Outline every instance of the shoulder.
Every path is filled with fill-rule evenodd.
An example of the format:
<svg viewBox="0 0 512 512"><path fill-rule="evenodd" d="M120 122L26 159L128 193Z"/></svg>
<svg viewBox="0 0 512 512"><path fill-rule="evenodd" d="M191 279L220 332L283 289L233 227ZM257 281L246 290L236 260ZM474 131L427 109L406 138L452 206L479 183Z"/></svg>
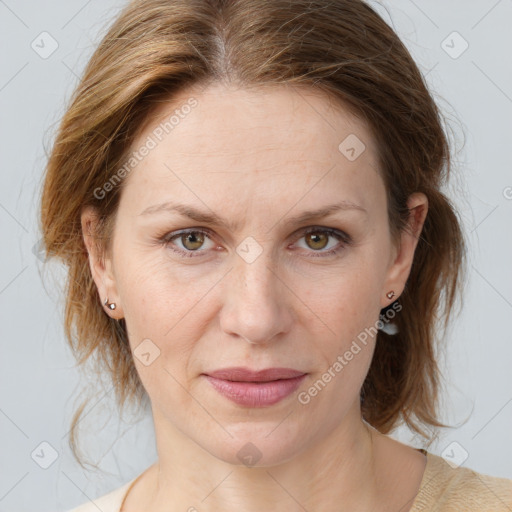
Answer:
<svg viewBox="0 0 512 512"><path fill-rule="evenodd" d="M77 507L67 511L68 512L98 512L99 509L103 512L119 512L124 499L130 488L138 477L135 478L106 494L93 500L91 500Z"/></svg>
<svg viewBox="0 0 512 512"><path fill-rule="evenodd" d="M430 511L435 512L452 512L464 510L466 512L509 512L512 508L512 480L483 474L466 467L453 467L442 457L427 452L427 466L417 495L410 512Z"/></svg>

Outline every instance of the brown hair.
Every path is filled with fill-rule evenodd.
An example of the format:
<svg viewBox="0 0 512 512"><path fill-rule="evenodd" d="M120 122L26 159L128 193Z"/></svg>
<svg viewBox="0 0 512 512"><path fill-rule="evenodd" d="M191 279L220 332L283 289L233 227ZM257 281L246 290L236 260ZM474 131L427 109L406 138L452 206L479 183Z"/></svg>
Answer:
<svg viewBox="0 0 512 512"><path fill-rule="evenodd" d="M446 426L437 419L440 378L436 345L438 325L446 328L461 287L466 245L457 213L441 190L451 170L450 148L439 111L416 64L397 35L371 7L360 0L134 0L127 5L110 28L93 55L63 117L47 165L41 203L42 234L48 257L57 256L69 267L65 313L65 334L80 366L95 354L97 371L109 374L119 405L144 399L145 393L133 363L124 321L116 322L105 313L89 268L80 221L82 206L93 205L100 219L96 238L99 249L107 254L123 181L99 200L94 195L124 163L132 142L157 105L180 90L196 84L231 82L244 86L282 84L313 87L342 103L367 122L377 143L381 173L386 185L390 225L394 238L405 228L409 213L405 202L410 194L419 190L428 196L429 209L406 286L399 299L402 309L394 321L400 330L394 337L379 330L373 360L361 392L362 418L383 433L390 433L403 419L410 428L428 440L433 438L426 429ZM76 430L85 402L72 419L70 443L77 461Z"/></svg>

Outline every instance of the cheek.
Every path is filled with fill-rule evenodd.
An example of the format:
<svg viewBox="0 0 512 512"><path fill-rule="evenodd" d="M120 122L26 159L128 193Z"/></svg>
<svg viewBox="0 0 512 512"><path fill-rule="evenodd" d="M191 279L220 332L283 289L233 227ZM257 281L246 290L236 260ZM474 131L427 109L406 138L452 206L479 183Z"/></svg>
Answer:
<svg viewBox="0 0 512 512"><path fill-rule="evenodd" d="M375 295L375 284L373 279L355 272L348 277L341 279L325 288L325 296L318 299L317 305L321 307L319 317L323 334L315 342L315 350L318 350L322 363L319 371L312 380L301 397L304 403L310 403L330 417L329 422L336 424L358 398L360 390L368 372L374 352L377 331L376 324L380 312L378 299Z"/></svg>
<svg viewBox="0 0 512 512"><path fill-rule="evenodd" d="M318 316L316 335L321 342L314 342L322 362L321 372L315 377L321 381L316 386L318 393L327 381L324 405L336 403L339 412L350 402L356 398L368 371L373 355L377 331L376 326L380 311L380 288L382 268L379 268L378 258L372 256L372 251L368 250L358 258L354 258L329 279L322 279L314 294L310 291L308 301L311 308ZM313 340L316 333L312 333Z"/></svg>
<svg viewBox="0 0 512 512"><path fill-rule="evenodd" d="M314 292L310 290L306 293L307 300L318 315L336 334L338 339L346 340L368 326L375 323L378 318L380 307L380 292L382 278L376 262L361 258L354 258L351 264L339 269L335 273L331 272L328 278L317 280Z"/></svg>
<svg viewBox="0 0 512 512"><path fill-rule="evenodd" d="M218 275L205 276L200 279L191 275L189 270L185 269L178 271L161 254L157 257L121 258L118 267L118 290L122 298L123 310L136 366L144 384L150 386L153 379L168 380L174 376L181 382L186 379L191 355L195 347L195 340L201 339L202 331L207 321L207 314L204 310L206 293L218 282ZM137 359L139 352L147 353L146 347L158 355L151 365L151 371Z"/></svg>
<svg viewBox="0 0 512 512"><path fill-rule="evenodd" d="M123 300L123 309L125 316L133 321L140 327L149 328L154 332L159 326L161 331L166 332L170 327L169 325L174 317L184 313L187 303L193 299L194 282L187 279L186 274L177 271L175 265L165 257L165 249L152 248L151 251L141 250L137 247L127 246L126 250L118 252L124 256L118 258L116 276L119 292ZM158 318L162 322L155 323Z"/></svg>

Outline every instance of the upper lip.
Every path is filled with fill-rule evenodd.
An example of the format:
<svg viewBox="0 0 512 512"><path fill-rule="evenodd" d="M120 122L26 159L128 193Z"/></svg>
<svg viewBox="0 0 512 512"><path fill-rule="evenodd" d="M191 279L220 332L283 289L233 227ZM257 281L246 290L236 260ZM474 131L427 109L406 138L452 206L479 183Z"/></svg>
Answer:
<svg viewBox="0 0 512 512"><path fill-rule="evenodd" d="M212 371L205 374L215 378L232 381L249 382L264 382L273 381L281 379L288 379L300 376L306 374L304 372L290 368L269 368L255 371L245 367L231 367Z"/></svg>

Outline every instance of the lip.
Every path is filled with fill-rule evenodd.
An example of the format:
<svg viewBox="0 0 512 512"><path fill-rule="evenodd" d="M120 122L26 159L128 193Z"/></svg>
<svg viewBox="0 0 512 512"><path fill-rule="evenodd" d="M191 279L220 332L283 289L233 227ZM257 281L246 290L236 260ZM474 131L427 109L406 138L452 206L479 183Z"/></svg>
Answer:
<svg viewBox="0 0 512 512"><path fill-rule="evenodd" d="M262 407L272 405L284 399L297 389L307 374L291 368L272 368L256 371L241 367L232 367L218 370L203 374L215 390L237 404L252 407Z"/></svg>
<svg viewBox="0 0 512 512"><path fill-rule="evenodd" d="M271 368L260 370L254 370L244 367L231 367L213 371L205 374L217 379L242 382L264 382L273 381L281 379L289 379L300 376L305 374L305 372L289 368Z"/></svg>

